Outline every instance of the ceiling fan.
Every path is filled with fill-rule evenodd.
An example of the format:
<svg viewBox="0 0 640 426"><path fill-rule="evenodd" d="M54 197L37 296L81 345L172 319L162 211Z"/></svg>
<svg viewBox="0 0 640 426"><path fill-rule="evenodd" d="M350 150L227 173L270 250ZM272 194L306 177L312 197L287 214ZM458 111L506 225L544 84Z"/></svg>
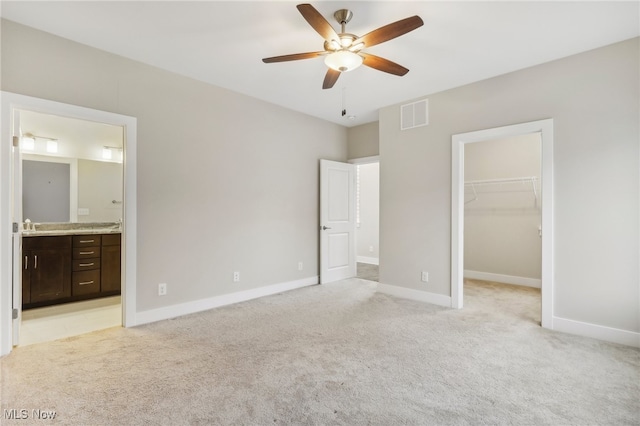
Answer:
<svg viewBox="0 0 640 426"><path fill-rule="evenodd" d="M363 52L362 50L403 35L423 25L422 19L418 16L414 16L400 20L377 29L361 37L345 32L345 26L351 19L353 14L350 10L342 9L335 12L334 17L341 26L341 32L337 33L322 15L311 4L301 4L296 6L306 21L325 39L323 51L293 54L264 58L263 63L269 63L291 61L325 56L325 63L329 68L323 82L323 89L328 89L333 87L342 72L350 71L362 65L368 66L377 70L400 76L404 75L410 70L398 64L378 56Z"/></svg>

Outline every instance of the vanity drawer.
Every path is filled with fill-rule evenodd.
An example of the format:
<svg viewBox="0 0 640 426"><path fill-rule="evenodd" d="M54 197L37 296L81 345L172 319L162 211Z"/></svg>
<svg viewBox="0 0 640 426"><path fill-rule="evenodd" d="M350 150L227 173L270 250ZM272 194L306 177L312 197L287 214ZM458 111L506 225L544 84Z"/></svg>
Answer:
<svg viewBox="0 0 640 426"><path fill-rule="evenodd" d="M75 272L72 275L72 295L75 296L96 293L100 293L100 269L95 270Z"/></svg>
<svg viewBox="0 0 640 426"><path fill-rule="evenodd" d="M95 247L89 247L73 248L73 259L99 258L101 255L101 249L100 245Z"/></svg>
<svg viewBox="0 0 640 426"><path fill-rule="evenodd" d="M76 248L95 246L101 246L101 235L94 235L90 234L88 235L79 235L73 236L73 247Z"/></svg>
<svg viewBox="0 0 640 426"><path fill-rule="evenodd" d="M88 259L73 259L72 264L72 272L100 269L101 265L101 258L90 258Z"/></svg>

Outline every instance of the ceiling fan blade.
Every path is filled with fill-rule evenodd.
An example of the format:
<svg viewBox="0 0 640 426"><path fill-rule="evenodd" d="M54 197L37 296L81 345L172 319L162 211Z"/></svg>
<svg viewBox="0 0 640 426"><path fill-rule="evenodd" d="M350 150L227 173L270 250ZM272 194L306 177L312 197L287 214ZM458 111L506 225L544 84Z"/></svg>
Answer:
<svg viewBox="0 0 640 426"><path fill-rule="evenodd" d="M334 29L322 15L310 4L301 4L296 6L299 11L307 22L327 41L335 40L338 41L339 39L338 35Z"/></svg>
<svg viewBox="0 0 640 426"><path fill-rule="evenodd" d="M424 23L422 19L418 16L413 16L395 22L379 28L361 37L353 42L353 46L359 43L364 43L365 47L370 47L403 35L423 25Z"/></svg>
<svg viewBox="0 0 640 426"><path fill-rule="evenodd" d="M269 63L290 61L314 58L326 54L325 50L320 52L313 52L303 53L284 55L266 58L264 58L261 60L265 63Z"/></svg>
<svg viewBox="0 0 640 426"><path fill-rule="evenodd" d="M323 89L328 89L332 88L338 79L341 73L340 71L337 71L330 68L325 76L325 78L323 82Z"/></svg>
<svg viewBox="0 0 640 426"><path fill-rule="evenodd" d="M396 75L403 76L410 70L392 61L377 56L361 52L359 54L364 57L363 65L373 68L377 70Z"/></svg>

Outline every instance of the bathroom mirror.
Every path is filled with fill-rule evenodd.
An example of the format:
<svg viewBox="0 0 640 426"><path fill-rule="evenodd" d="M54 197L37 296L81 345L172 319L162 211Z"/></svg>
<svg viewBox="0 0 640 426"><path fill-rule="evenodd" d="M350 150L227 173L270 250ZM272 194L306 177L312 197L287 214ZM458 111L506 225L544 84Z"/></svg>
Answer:
<svg viewBox="0 0 640 426"><path fill-rule="evenodd" d="M23 221L27 219L34 223L69 222L116 222L122 219L123 199L123 167L122 163L123 131L121 127L38 113L30 111L20 111L22 174Z"/></svg>

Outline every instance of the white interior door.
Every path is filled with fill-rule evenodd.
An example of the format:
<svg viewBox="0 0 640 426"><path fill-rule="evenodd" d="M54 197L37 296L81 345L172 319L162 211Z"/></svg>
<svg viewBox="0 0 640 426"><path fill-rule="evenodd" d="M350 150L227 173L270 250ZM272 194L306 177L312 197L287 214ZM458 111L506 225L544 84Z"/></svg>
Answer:
<svg viewBox="0 0 640 426"><path fill-rule="evenodd" d="M320 160L320 283L327 283L356 276L356 258L355 235L356 214L355 209L355 165L325 160Z"/></svg>
<svg viewBox="0 0 640 426"><path fill-rule="evenodd" d="M14 110L12 129L12 153L11 157L12 165L12 185L13 193L11 207L12 222L14 227L12 230L12 299L13 310L12 315L12 345L19 345L20 326L22 311L22 231L20 226L22 223L22 170L20 138L20 114L18 110Z"/></svg>

